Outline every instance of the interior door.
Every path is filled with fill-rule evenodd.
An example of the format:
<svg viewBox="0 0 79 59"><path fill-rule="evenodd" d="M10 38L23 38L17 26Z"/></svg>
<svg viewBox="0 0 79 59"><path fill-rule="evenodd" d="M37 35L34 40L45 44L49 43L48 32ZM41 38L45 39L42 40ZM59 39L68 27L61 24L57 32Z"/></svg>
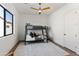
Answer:
<svg viewBox="0 0 79 59"><path fill-rule="evenodd" d="M78 15L76 10L74 10L76 9L72 10L66 13L65 16L65 25L64 38L64 43L66 47L72 49L70 50L75 50L76 42L78 35Z"/></svg>

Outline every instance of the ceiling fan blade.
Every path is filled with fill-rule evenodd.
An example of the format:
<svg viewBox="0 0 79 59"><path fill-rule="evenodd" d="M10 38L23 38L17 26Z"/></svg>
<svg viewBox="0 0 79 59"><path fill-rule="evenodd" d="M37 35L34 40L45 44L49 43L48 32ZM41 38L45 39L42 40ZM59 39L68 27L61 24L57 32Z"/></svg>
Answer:
<svg viewBox="0 0 79 59"><path fill-rule="evenodd" d="M49 7L45 7L47 8L43 8L42 10L46 10L51 8Z"/></svg>
<svg viewBox="0 0 79 59"><path fill-rule="evenodd" d="M31 7L31 9L35 10L39 10L39 9Z"/></svg>

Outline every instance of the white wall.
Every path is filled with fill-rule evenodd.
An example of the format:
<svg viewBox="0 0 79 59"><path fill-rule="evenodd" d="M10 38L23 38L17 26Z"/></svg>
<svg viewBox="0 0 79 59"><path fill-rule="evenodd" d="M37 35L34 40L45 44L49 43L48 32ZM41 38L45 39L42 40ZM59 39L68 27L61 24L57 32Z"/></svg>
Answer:
<svg viewBox="0 0 79 59"><path fill-rule="evenodd" d="M55 39L53 39L55 42L59 43L60 45L65 46L65 43L67 44L69 44L70 42L69 41L68 42L65 42L65 37L64 37L64 34L65 34L65 16L68 16L64 14L66 14L72 11L73 9L75 15L76 12L79 15L79 4L68 4L58 10L50 15L50 17L49 17L49 25L51 27L51 31L50 32L53 32L51 33L51 37ZM73 50L78 53L79 52L79 46L78 45L79 45L79 40L78 40L79 39L79 31L78 31L78 35L77 34L78 38L74 40L70 40L72 42L73 42L72 44L70 44L70 47L69 47L71 50ZM71 48L72 46L76 44L77 46L74 47L74 49ZM71 17L75 17L73 16L73 13ZM79 20L79 17L77 16ZM72 31L72 28L71 31ZM73 43L75 43L73 44ZM75 20L75 19L74 20ZM72 21L71 21L72 22ZM79 26L79 25L78 26ZM72 34L71 34L72 35ZM74 39L74 38L73 38ZM78 48L77 48L78 47Z"/></svg>
<svg viewBox="0 0 79 59"><path fill-rule="evenodd" d="M19 40L24 40L25 36L25 27L26 23L30 23L34 25L44 25L42 26L47 25L48 25L48 21L46 20L48 20L48 16L46 15L30 15L24 14L20 14L20 17L18 18L20 18L18 22L19 24L18 32L19 30L18 34L19 32L18 36L19 34L18 38L19 36Z"/></svg>
<svg viewBox="0 0 79 59"><path fill-rule="evenodd" d="M65 39L63 38L63 32L64 32L64 20L63 20L63 14L66 9L64 9L65 7L60 8L60 9L53 13L49 16L49 20L48 23L49 23L49 27L52 29L50 30L49 34L51 38L56 42L60 44L63 45L63 39ZM63 10L64 9L64 10Z"/></svg>
<svg viewBox="0 0 79 59"><path fill-rule="evenodd" d="M0 55L6 55L10 50L16 43L18 41L17 36L17 25L18 27L17 23L18 19L18 14L13 5L11 4L2 4L5 8L9 10L14 16L13 22L15 22L13 24L15 25L13 25L14 27L13 31L15 32L11 35L0 38Z"/></svg>

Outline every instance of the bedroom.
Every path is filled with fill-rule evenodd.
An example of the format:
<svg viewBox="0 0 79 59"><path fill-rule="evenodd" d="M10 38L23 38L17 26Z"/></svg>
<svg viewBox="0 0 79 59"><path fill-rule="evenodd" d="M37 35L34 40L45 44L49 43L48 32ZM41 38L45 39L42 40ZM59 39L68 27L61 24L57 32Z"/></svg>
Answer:
<svg viewBox="0 0 79 59"><path fill-rule="evenodd" d="M0 33L0 35L2 31L4 33L3 37L0 38L0 49L1 47L0 52L1 52L0 55L7 55L8 52L12 50L11 49L15 46L17 42L22 42L21 45L16 48L15 52L12 51L11 53L14 53L15 57L17 54L18 56L21 55L27 55L25 56L30 55L35 56L39 55L38 56L42 55L46 56L44 55L51 56L49 55L53 56L55 55L59 56L74 55L78 55L79 53L79 49L78 51L79 47L78 45L79 43L79 30L78 32L79 27L78 22L79 22L78 18L79 20L78 14L79 16L79 4L77 3L1 3L1 6L3 6L3 10L4 10L6 11L2 13L6 16L3 16L3 19L1 14L0 19L0 20L2 19L5 21L0 23L1 24L3 23L4 25L0 25L0 29L1 27L2 29ZM51 42L48 41L48 44L47 42L45 43L46 42L40 43L42 42L38 43L37 42L33 44L33 42L31 45L31 43L27 45L24 45L26 39L25 38L26 31L25 27L27 23L30 23L31 25L40 26L47 26L49 28L48 32L47 32ZM6 12L7 9L10 13L11 14L13 14L13 18L12 18L13 20L11 24L12 24L11 26L7 24L6 26L6 23L7 17L9 18L5 12ZM35 37L36 34L36 36L39 36L39 32L38 32L36 33L35 34L35 35L34 34L34 33L32 33ZM66 52L66 48L64 51L64 47L68 48ZM9 29L10 32L8 32L9 31L5 28L10 28ZM10 35L7 35L6 33L7 31ZM44 53L44 54L41 52L40 51L43 51ZM24 52L23 53L21 52L22 50ZM38 52L39 51L37 55L36 52L37 54L37 50ZM61 47L57 46L60 45ZM24 49L28 48L27 50ZM36 30L34 31L35 32L37 31ZM47 50L44 49L47 48ZM25 53L24 53L25 51L27 52ZM0 11L1 13L1 8ZM4 27L4 31L3 29ZM74 46L73 44L74 42ZM28 51L28 55L27 53ZM27 47L24 47L25 46ZM25 48L22 48L23 47ZM37 46L37 49L36 48ZM31 53L32 52L34 53ZM50 53L51 52L53 53Z"/></svg>

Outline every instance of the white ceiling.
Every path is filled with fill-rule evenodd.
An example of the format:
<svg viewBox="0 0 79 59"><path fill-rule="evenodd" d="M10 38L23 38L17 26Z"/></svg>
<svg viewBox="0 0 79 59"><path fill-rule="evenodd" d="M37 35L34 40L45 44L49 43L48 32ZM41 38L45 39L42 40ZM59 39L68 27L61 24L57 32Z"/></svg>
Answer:
<svg viewBox="0 0 79 59"><path fill-rule="evenodd" d="M16 3L14 4L13 4L18 11L19 13L30 14L38 14L38 12L37 11L30 8L30 7L39 8L39 7L38 3ZM49 7L51 8L49 10L43 11L42 15L43 14L50 14L54 12L65 5L67 4L64 3L42 3L41 7L42 5L42 8L50 6Z"/></svg>

